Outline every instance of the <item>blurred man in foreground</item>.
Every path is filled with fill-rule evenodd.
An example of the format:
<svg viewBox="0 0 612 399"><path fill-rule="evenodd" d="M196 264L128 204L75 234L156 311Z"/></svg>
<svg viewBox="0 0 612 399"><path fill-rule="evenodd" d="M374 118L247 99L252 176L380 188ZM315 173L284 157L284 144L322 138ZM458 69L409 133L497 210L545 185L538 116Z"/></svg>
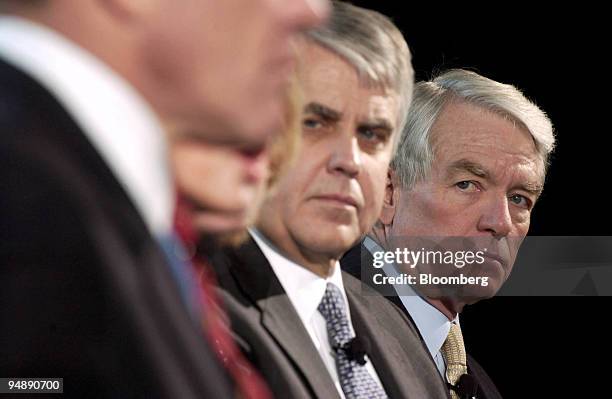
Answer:
<svg viewBox="0 0 612 399"><path fill-rule="evenodd" d="M360 246L354 248L342 259L343 268L361 277L366 284L383 289L382 276L396 278L402 275L415 277L414 283L396 283L392 292L385 291L390 300L403 308L415 323L440 373L452 387L452 397L500 398L500 394L482 368L471 358L466 356L458 316L464 306L494 295L509 276L522 240L527 235L532 210L542 190L549 155L554 145L552 125L544 113L512 86L499 83L472 72L461 70L451 70L428 82L421 82L416 85L412 107L409 112L406 130L390 169L382 212L379 220ZM438 260L427 262L425 257L409 266L402 260L383 262L382 268L374 267L374 258L385 252L395 252L399 249L434 254L441 251L455 260L448 263ZM433 277L451 281L460 275L472 283L452 284L431 283ZM475 381L479 388L473 392L467 392L471 381ZM466 258L467 251L481 254ZM462 377L466 373L474 379Z"/></svg>
<svg viewBox="0 0 612 399"><path fill-rule="evenodd" d="M258 151L282 124L287 76L293 67L292 42L298 33L321 22L326 13L326 2L299 0L158 1L40 0L24 1L2 0L0 25L0 146L2 195L0 201L0 279L2 283L0 319L0 375L20 377L55 376L64 377L64 393L71 397L170 397L175 398L251 396L237 388L231 374L222 371L202 333L203 310L189 265L175 261L176 242L172 221L175 194L167 166L166 134L160 124L171 126L170 132L198 132L201 140L241 147L246 151Z"/></svg>

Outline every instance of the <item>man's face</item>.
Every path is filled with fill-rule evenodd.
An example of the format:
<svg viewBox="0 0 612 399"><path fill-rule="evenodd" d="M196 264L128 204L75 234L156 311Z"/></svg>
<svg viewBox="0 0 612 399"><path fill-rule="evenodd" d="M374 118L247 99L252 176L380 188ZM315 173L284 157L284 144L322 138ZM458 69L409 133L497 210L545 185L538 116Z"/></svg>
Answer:
<svg viewBox="0 0 612 399"><path fill-rule="evenodd" d="M275 244L297 261L303 256L321 259L339 257L367 231L371 228L381 209L387 169L391 157L397 117L398 99L395 94L374 88L366 88L359 79L355 69L335 54L313 43L302 43L300 49L301 58L308 61L299 73L299 80L303 87L305 105L302 120L302 148L293 168L283 176L276 191L264 203L259 227Z"/></svg>
<svg viewBox="0 0 612 399"><path fill-rule="evenodd" d="M146 63L155 75L156 93L149 94L169 118L168 124L178 125L177 130L190 130L200 132L208 141L253 146L260 144L280 127L284 110L287 79L294 66L294 54L293 41L300 32L318 25L328 13L328 0L179 0L158 2L159 6L153 7L146 18L148 33L144 55Z"/></svg>
<svg viewBox="0 0 612 399"><path fill-rule="evenodd" d="M177 184L182 194L194 205L194 225L200 233L219 235L242 231L257 210L269 171L269 159L267 150L256 154L246 153L230 147L214 145L187 136L173 139L170 147L172 164Z"/></svg>
<svg viewBox="0 0 612 399"><path fill-rule="evenodd" d="M456 101L447 105L432 128L432 143L434 159L429 176L409 190L399 190L393 222L390 235L400 241L409 237L419 237L435 241L442 247L449 250L471 249L475 250L487 248L484 264L473 269L454 270L472 276L490 276L489 283L484 296L494 295L509 275L522 239L528 232L532 209L542 188L544 172L543 162L536 152L536 147L530 134L502 117L476 106ZM468 243L475 248L463 248ZM481 289L476 296L484 295ZM436 275L445 275L440 270ZM464 294L469 297L469 289Z"/></svg>

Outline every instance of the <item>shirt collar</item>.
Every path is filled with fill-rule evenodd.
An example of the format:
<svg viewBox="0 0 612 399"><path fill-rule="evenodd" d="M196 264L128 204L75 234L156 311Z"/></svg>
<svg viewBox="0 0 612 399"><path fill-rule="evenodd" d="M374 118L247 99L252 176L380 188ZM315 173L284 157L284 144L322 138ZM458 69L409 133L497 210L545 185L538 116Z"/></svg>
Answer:
<svg viewBox="0 0 612 399"><path fill-rule="evenodd" d="M304 267L289 259L278 250L262 233L255 229L249 229L250 234L262 251L302 321L306 326L310 324L325 293L327 283L331 283L337 286L342 293L347 311L347 315L350 322L350 314L348 302L343 284L342 275L339 262L336 263L331 275L327 278L320 277Z"/></svg>
<svg viewBox="0 0 612 399"><path fill-rule="evenodd" d="M432 357L435 357L439 352L447 337L451 327L451 323L445 315L419 295L408 285L394 286L403 305L410 315L417 327ZM370 237L366 236L363 243L367 250L372 253L380 251L385 251L379 244ZM387 276L400 276L394 264L384 263L383 270ZM451 322L459 324L459 320L458 316Z"/></svg>
<svg viewBox="0 0 612 399"><path fill-rule="evenodd" d="M134 203L152 233L157 236L167 234L171 229L174 198L172 181L169 175L165 135L159 121L151 108L129 83L93 55L53 30L22 18L10 16L0 16L0 57L29 75L54 94L56 98L70 113L91 143L102 156Z"/></svg>

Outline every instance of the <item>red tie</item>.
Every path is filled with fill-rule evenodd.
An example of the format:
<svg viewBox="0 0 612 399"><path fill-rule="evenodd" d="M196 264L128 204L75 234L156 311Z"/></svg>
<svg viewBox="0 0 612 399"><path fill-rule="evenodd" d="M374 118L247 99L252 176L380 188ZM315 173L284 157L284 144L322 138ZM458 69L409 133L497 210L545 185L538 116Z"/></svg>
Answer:
<svg viewBox="0 0 612 399"><path fill-rule="evenodd" d="M189 203L179 197L175 217L175 230L187 247L190 254L194 254L191 262L200 278L199 291L203 310L202 324L206 338L215 351L218 358L236 385L237 397L247 399L267 399L272 398L272 394L263 380L257 372L242 354L231 336L228 326L228 319L215 292L216 280L213 271L203 255L197 254L195 250L197 239L197 233L193 227L191 209Z"/></svg>

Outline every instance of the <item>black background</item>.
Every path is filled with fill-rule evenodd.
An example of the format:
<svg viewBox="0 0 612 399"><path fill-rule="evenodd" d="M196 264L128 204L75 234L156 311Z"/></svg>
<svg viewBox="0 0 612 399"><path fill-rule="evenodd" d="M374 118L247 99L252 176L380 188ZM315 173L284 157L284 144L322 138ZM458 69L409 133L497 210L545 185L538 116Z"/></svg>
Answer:
<svg viewBox="0 0 612 399"><path fill-rule="evenodd" d="M355 4L377 10L392 18L404 34L411 48L417 80L427 79L436 71L454 67L468 68L496 80L515 85L547 112L555 127L558 146L553 156L544 192L533 212L530 235L559 236L612 236L608 198L609 122L610 71L609 56L609 21L604 10L584 3L537 8L533 5L507 2L493 6L462 2L448 4L440 2L423 3L380 1L351 1ZM505 398L561 398L610 397L611 381L607 359L612 359L612 335L608 318L611 301L609 297L497 297L467 307L462 314L461 322L467 349L488 372Z"/></svg>

